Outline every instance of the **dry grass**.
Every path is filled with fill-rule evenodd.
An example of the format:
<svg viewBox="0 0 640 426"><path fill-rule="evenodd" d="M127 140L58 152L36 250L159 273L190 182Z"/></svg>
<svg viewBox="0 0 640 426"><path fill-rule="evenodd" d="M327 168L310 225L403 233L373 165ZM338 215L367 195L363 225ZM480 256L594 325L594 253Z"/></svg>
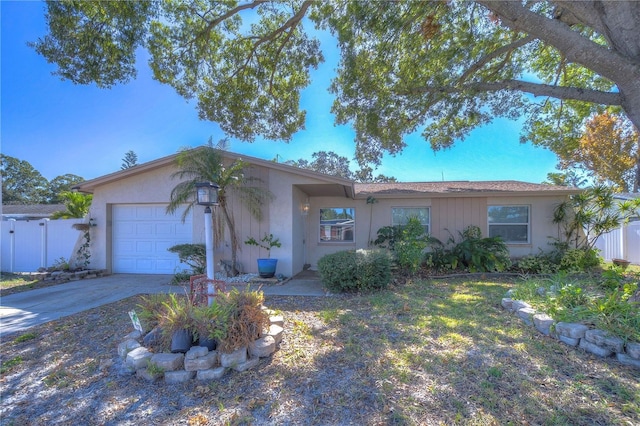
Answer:
<svg viewBox="0 0 640 426"><path fill-rule="evenodd" d="M510 282L449 280L410 282L394 289L370 295L321 298L270 297L264 304L285 316L285 338L276 354L262 361L257 369L243 373L229 372L221 381L174 386L147 383L138 378L118 375L116 349L118 338L132 329L126 312L140 301L136 297L28 330L34 335L16 342L13 336L1 344L2 365L13 362L1 378L3 397L0 412L4 424L186 424L190 425L245 424L297 424L320 425L357 424L450 424L489 425L522 424L627 425L640 424L640 370L621 365L611 359L602 360L542 336L500 308L500 297L511 286Z"/></svg>

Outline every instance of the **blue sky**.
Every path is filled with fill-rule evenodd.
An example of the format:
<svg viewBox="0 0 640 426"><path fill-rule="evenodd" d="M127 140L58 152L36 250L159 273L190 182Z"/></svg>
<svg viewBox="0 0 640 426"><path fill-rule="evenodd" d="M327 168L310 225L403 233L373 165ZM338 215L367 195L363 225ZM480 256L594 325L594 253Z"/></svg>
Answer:
<svg viewBox="0 0 640 426"><path fill-rule="evenodd" d="M172 88L153 81L144 56L138 59L140 65L137 80L108 90L76 85L52 75L53 67L25 44L45 35L44 2L16 2L1 0L0 4L1 22L1 152L28 162L47 179L70 173L90 179L119 170L126 151L133 150L141 163L175 153L181 148L202 145L212 136L215 142L225 136L216 124L199 120L195 106L177 95ZM386 156L376 172L395 177L401 181L480 180L504 180L511 179L542 183L548 173L555 170L556 156L550 151L518 142L521 123L499 119L492 124L476 130L464 141L457 142L453 148L435 153L430 148L429 144L416 134L406 137L407 148L397 157ZM336 126L330 110L332 98L327 89L338 61L335 49L325 49L326 61L312 74L313 84L303 92L302 103L307 112L306 129L299 131L290 143L267 141L248 143L231 139L230 151L265 159L294 160L311 157L312 153L322 150L335 152L351 159L354 155L353 130L348 126ZM324 46L332 48L335 44L329 36L322 40Z"/></svg>

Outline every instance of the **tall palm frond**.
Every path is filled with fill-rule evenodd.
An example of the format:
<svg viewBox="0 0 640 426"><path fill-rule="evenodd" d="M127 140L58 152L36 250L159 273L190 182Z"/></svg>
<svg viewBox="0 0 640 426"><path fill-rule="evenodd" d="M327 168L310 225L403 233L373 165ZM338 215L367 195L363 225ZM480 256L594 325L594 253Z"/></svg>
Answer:
<svg viewBox="0 0 640 426"><path fill-rule="evenodd" d="M173 213L181 207L187 205L181 217L183 221L197 202L196 195L196 182L213 182L219 186L218 195L218 206L212 216L214 221L213 225L215 240L219 245L222 240L225 228L229 229L233 273L237 273L237 253L240 247L229 199L230 192L238 196L242 203L256 220L260 221L262 217L262 207L265 202L273 199L273 195L269 190L259 186L260 179L245 176L245 170L249 164L237 158L229 165L225 165L223 151L228 147L225 139L214 146L210 138L206 146L194 149L181 151L177 157L178 171L171 175L172 179L182 180L172 189L170 202L166 212Z"/></svg>

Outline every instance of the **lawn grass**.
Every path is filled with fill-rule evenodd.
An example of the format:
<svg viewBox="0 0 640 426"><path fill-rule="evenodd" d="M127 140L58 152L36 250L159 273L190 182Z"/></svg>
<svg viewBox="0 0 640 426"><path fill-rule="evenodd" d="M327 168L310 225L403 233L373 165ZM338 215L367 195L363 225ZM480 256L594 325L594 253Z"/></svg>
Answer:
<svg viewBox="0 0 640 426"><path fill-rule="evenodd" d="M8 399L20 386L10 381L13 376L45 383L44 396L53 389L66 401L90 399L103 410L91 414L70 405L64 413L69 423L118 423L139 414L140 423L193 424L299 424L322 425L356 424L565 425L621 425L640 424L640 371L610 359L602 359L543 336L500 307L500 300L516 279L408 280L406 284L368 295L348 295L320 298L266 297L265 305L285 316L285 337L278 350L255 369L244 373L229 372L223 379L203 385L195 381L180 389L180 405L174 408L175 388L162 383L151 385L135 378L120 378L89 368L106 357L114 356L116 339L132 330L127 313L140 299L134 298L34 329L29 332L46 338L47 351L39 350L40 339L14 337L0 346L2 360L14 360L3 378ZM64 403L33 393L29 405L3 407L8 418L39 422L38 412L50 412ZM92 354L83 343L74 341L90 330L108 353ZM45 359L56 360L55 368L38 373L31 370ZM113 401L125 401L135 396L137 404L120 407ZM82 375L75 372L86 364ZM82 355L74 360L72 354L78 352Z"/></svg>
<svg viewBox="0 0 640 426"><path fill-rule="evenodd" d="M29 278L29 276L5 272L0 272L0 292L4 295L17 292L31 290L37 287L38 280L34 280Z"/></svg>

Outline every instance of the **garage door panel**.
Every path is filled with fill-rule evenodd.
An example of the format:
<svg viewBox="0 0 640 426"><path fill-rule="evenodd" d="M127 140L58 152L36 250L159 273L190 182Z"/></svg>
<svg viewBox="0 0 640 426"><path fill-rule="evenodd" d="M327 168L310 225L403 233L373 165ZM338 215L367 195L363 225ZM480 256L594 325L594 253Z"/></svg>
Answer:
<svg viewBox="0 0 640 426"><path fill-rule="evenodd" d="M154 238L154 225L150 223L136 223L135 228L135 235L138 236L144 236L144 238Z"/></svg>
<svg viewBox="0 0 640 426"><path fill-rule="evenodd" d="M155 234L158 236L176 235L176 227L170 223L160 223L155 225Z"/></svg>
<svg viewBox="0 0 640 426"><path fill-rule="evenodd" d="M181 264L177 255L168 251L170 247L179 244L192 242L192 222L190 213L183 224L181 219L182 209L170 215L166 214L166 204L156 205L114 205L112 214L113 220L113 272L120 273L171 274L178 270L187 269L189 265Z"/></svg>

